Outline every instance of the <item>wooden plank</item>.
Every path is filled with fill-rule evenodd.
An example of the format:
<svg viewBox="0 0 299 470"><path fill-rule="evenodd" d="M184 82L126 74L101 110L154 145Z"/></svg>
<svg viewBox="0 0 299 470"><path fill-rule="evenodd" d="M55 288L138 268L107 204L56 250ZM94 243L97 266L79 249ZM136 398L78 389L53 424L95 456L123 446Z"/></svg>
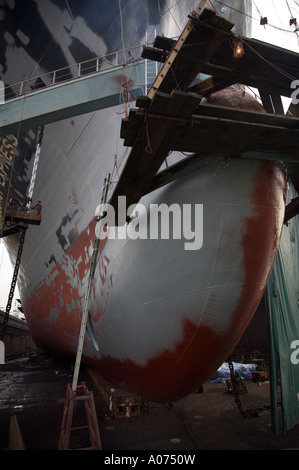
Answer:
<svg viewBox="0 0 299 470"><path fill-rule="evenodd" d="M116 189L109 203L114 206L117 216L117 196L124 194L127 198L127 207L132 204L136 204L143 195L170 181L177 173L183 170L200 158L214 156L222 156L226 157L243 156L250 152L252 156L259 157L260 152L264 152L265 158L276 160L279 158L287 162L292 161L299 161L299 150L296 142L299 137L299 128L285 127L241 120L226 119L217 117L193 115L190 119L177 117L150 115L148 118L151 149L147 155L143 140L145 136L140 134L133 148ZM193 156L157 175L158 171L170 150L194 152ZM270 122L274 117L270 116ZM280 123L282 118L278 116Z"/></svg>
<svg viewBox="0 0 299 470"><path fill-rule="evenodd" d="M199 107L196 111L196 115L203 116L216 117L238 121L281 127L292 129L299 129L299 119L287 116L283 116L271 113L261 113L253 111L241 110L240 109L223 106L218 106L207 104L200 103Z"/></svg>
<svg viewBox="0 0 299 470"><path fill-rule="evenodd" d="M154 41L153 46L159 49L167 51L171 51L175 45L176 43L176 41L174 39L165 37L163 36L157 35Z"/></svg>
<svg viewBox="0 0 299 470"><path fill-rule="evenodd" d="M265 109L268 113L274 113L284 115L284 110L281 98L279 95L269 93L264 90L259 90L260 97L262 101L263 105Z"/></svg>
<svg viewBox="0 0 299 470"><path fill-rule="evenodd" d="M264 114L225 107L216 107L212 105L200 104L200 96L174 91L170 97L163 93L157 93L151 103L148 110L144 112L144 120L141 127L137 133L133 147L119 181L110 201L117 213L117 197L123 195L127 196L127 207L138 202L140 198L152 188L153 180L170 150L194 152L203 155L241 155L247 152L260 152L275 153L275 159L280 152L282 159L293 161L299 160L299 150L296 144L299 134L299 120L283 116Z"/></svg>
<svg viewBox="0 0 299 470"><path fill-rule="evenodd" d="M197 37L197 44L192 44L193 37L199 35L198 31L192 31L188 26L177 43L174 40L160 36L157 36L154 42L154 47L144 46L142 54L143 58L161 62L165 62L167 57L164 51L170 51L174 49L173 55L169 59L169 65L171 61L171 70L169 76L177 74L177 77L171 77L172 81L175 79L180 89L186 90L186 85L180 83L181 75L179 68L183 67L183 74L187 83L189 85L200 71L203 65L212 55L224 38L224 33L231 30L233 25L216 16L213 12L205 9L200 18L201 22L209 19L210 23L204 24L200 24L200 35L204 35L204 40L201 46ZM221 89L235 83L227 80L224 84L218 82L217 89ZM192 71L186 76L187 69L185 61L190 57ZM170 79L167 75L169 68L165 76L163 69L160 76L163 76L164 85ZM184 56L182 61L179 52L180 41L184 43L181 45ZM198 85L188 91L200 93ZM171 88L168 82L164 91L170 92ZM163 91L162 79L158 90ZM201 49L199 57L196 56L200 45ZM210 42L207 35L213 35ZM205 29L212 26L212 31ZM196 21L192 29L197 27ZM223 28L224 31L219 31L218 28ZM154 83L154 88L157 86ZM190 78L189 74L192 73Z"/></svg>
<svg viewBox="0 0 299 470"><path fill-rule="evenodd" d="M168 93L175 88L186 90L186 82L188 87L199 71L230 83L240 83L257 88L278 97L281 95L290 96L293 91L290 86L291 81L298 78L299 60L299 54L251 38L242 38L245 54L242 59L236 60L232 54L230 30L232 26L209 10L204 10L199 17L199 22L194 21L190 20L181 37L170 54L150 92L151 98L157 89Z"/></svg>
<svg viewBox="0 0 299 470"><path fill-rule="evenodd" d="M132 145L132 149L110 201L117 213L118 196L126 196L127 206L138 203L140 198L158 184L162 184L183 167L176 167L165 173L156 176L169 151L174 150L196 153L202 156L223 155L249 155L253 156L263 154L264 158L281 159L287 161L299 161L299 151L296 144L299 134L299 120L281 115L265 114L225 107L200 104L201 97L193 93L184 93L200 71L213 77L190 89L200 94L207 94L233 83L240 83L258 88L272 107L267 110L282 112L280 95L291 96L290 79L295 76L299 67L299 55L255 41L243 38L245 47L245 56L237 61L233 56L231 45L231 34L232 24L208 10L201 11L204 1L202 1L198 9L188 22L183 32L171 51L146 98L140 98L138 102L139 110L134 110L123 123L121 131L127 145ZM283 75L278 69L285 69L287 73ZM172 91L179 88L182 92Z"/></svg>
<svg viewBox="0 0 299 470"><path fill-rule="evenodd" d="M163 63L166 59L166 55L165 51L155 48L148 46L144 46L141 55L142 58L159 62Z"/></svg>
<svg viewBox="0 0 299 470"><path fill-rule="evenodd" d="M216 77L223 80L230 80L237 84L241 84L256 88L260 90L264 90L269 93L270 92L274 94L280 94L284 96L290 96L290 81L288 85L282 83L278 83L269 79L265 80L257 73L248 74L243 72L239 72L238 68L232 69L230 65L222 64L224 65L215 64L208 61L204 66L202 72L208 75Z"/></svg>
<svg viewBox="0 0 299 470"><path fill-rule="evenodd" d="M240 154L250 151L259 151L281 153L282 160L291 161L297 161L299 157L299 149L297 143L299 136L298 120L293 121L291 118L281 116L264 114L260 122L248 122L248 118L252 113L255 117L255 113L244 112L236 110L238 120L216 116L192 115L191 119L170 116L152 115L150 117L153 127L155 119L158 124L155 129L163 129L167 126L166 122L172 123L171 130L174 135L169 137L169 149L171 150L192 152L200 154L210 155L223 154ZM228 110L231 111L230 116L235 116L234 110ZM279 125L286 122L287 126ZM242 113L244 113L244 117L242 120ZM219 111L216 107L214 111ZM268 123L266 123L269 116Z"/></svg>
<svg viewBox="0 0 299 470"><path fill-rule="evenodd" d="M146 59L155 61L163 63L166 59L170 52L176 44L176 41L172 39L161 36L156 36L153 46L149 46L145 45L142 50L141 57Z"/></svg>
<svg viewBox="0 0 299 470"><path fill-rule="evenodd" d="M274 108L274 112L278 114L284 115L284 110L281 98L279 95L276 95L272 94L271 97L273 104Z"/></svg>
<svg viewBox="0 0 299 470"><path fill-rule="evenodd" d="M212 58L214 54L220 47L222 43L227 37L227 32L231 30L232 24L220 18L215 17L220 20L216 27L222 29L218 32L213 29L209 29L208 25L203 24L205 27L198 39L189 38L189 42L196 44L191 48L188 42L184 46L182 53L184 57L182 61L181 60L177 67L176 64L172 67L173 73L181 90L186 90L199 73L201 73L205 64ZM187 63L186 52L190 56L189 63Z"/></svg>
<svg viewBox="0 0 299 470"><path fill-rule="evenodd" d="M299 214L299 197L295 197L297 198L292 199L290 203L285 207L285 211L284 224L288 225L287 224L287 222L294 217Z"/></svg>
<svg viewBox="0 0 299 470"><path fill-rule="evenodd" d="M137 96L136 101L136 106L140 108L144 108L148 109L151 103L151 99L147 96Z"/></svg>
<svg viewBox="0 0 299 470"><path fill-rule="evenodd" d="M201 5L189 20L177 42L163 66L148 94L151 99L157 90L168 93L173 89L178 88L185 91L201 70L206 61L212 56L228 33L232 29L233 24L218 16L213 12L207 9L202 11ZM179 53L183 51L183 55Z"/></svg>
<svg viewBox="0 0 299 470"><path fill-rule="evenodd" d="M212 76L215 83L210 89L214 91L223 87L222 81L227 84L240 83L257 88L274 98L268 101L269 106L265 105L270 113L275 110L270 107L275 104L276 112L283 113L283 109L280 103L279 95L290 96L292 92L290 82L298 77L299 61L299 54L252 39L243 38L245 55L242 59L237 60L233 57L231 45L231 38L229 34L230 26L226 23L220 23L224 20L208 10L204 10L199 17L200 21L194 25L182 39L182 45L179 40L159 75L150 96L154 94L156 89L170 93L171 89L176 88L186 90L197 73L202 72ZM209 89L202 88L197 90L192 88L191 91L208 93ZM201 44L201 40L205 41L208 45Z"/></svg>
<svg viewBox="0 0 299 470"><path fill-rule="evenodd" d="M269 93L264 90L260 89L259 90L260 98L261 98L263 105L263 106L268 113L274 113L274 107Z"/></svg>
<svg viewBox="0 0 299 470"><path fill-rule="evenodd" d="M128 117L123 119L122 122L120 134L120 137L124 139L124 146L132 146L134 142L136 137L144 118L144 114L137 109L131 109Z"/></svg>
<svg viewBox="0 0 299 470"><path fill-rule="evenodd" d="M275 159L277 159L277 154L281 154L281 159L287 161L299 161L299 149L297 144L299 136L299 130L256 123L252 123L203 116L193 116L192 122L185 126L178 139L171 145L172 150L193 152L203 155L241 155L247 152L266 152L276 154Z"/></svg>
<svg viewBox="0 0 299 470"><path fill-rule="evenodd" d="M166 93L162 93L159 91L152 100L148 110L146 114L153 114L170 115L171 112L175 112L177 115L178 108L180 108L179 102L183 96L178 92L174 92L171 99L170 95Z"/></svg>
<svg viewBox="0 0 299 470"><path fill-rule="evenodd" d="M234 81L223 80L216 77L208 77L207 79L203 80L192 86L188 88L187 92L197 93L201 95L202 96L207 96L218 91L219 91L232 85L234 85Z"/></svg>
<svg viewBox="0 0 299 470"><path fill-rule="evenodd" d="M183 126L178 125L177 116L189 117L190 120L193 112L197 108L201 98L196 95L175 91L169 96L160 93L156 94L147 112L144 116L144 121L137 134L134 144L113 194L109 202L114 207L116 215L118 216L118 196L126 196L127 207L138 202L142 195L148 191L148 188L168 154L171 146L183 130ZM151 118L159 111L159 119ZM122 224L126 220L122 218ZM163 118L168 116L168 120Z"/></svg>
<svg viewBox="0 0 299 470"><path fill-rule="evenodd" d="M291 82L298 77L299 61L299 54L258 41L242 37L245 55L240 59L236 60L233 56L229 37L222 42L221 46L204 66L202 72L226 80L232 80L236 83L239 83L257 88L271 94L277 95L290 96L293 90L290 87Z"/></svg>
<svg viewBox="0 0 299 470"><path fill-rule="evenodd" d="M252 38L243 38L243 41L246 53L244 57L253 57L253 67L256 62L258 57L263 63L261 71L260 70L261 76L266 71L269 78L274 74L277 78L284 78L288 81L298 78L299 56L296 52Z"/></svg>

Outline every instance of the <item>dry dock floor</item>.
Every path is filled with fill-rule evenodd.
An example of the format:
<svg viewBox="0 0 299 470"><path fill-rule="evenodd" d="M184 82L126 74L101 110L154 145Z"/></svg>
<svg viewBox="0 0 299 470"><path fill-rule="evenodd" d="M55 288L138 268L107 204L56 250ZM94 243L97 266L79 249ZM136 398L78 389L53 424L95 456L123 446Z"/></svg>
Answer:
<svg viewBox="0 0 299 470"><path fill-rule="evenodd" d="M274 433L271 426L270 395L270 386L267 382L259 386L250 380L245 381L249 392L240 396L243 409L263 408L258 418L245 418L240 414L233 395L228 394L224 385L206 382L203 393L194 392L171 406L150 403L149 411L141 407L140 416L124 419L109 419L109 409L95 383L86 369L82 366L79 381L86 382L89 390L93 391L97 413L103 451L160 450L169 451L232 450L290 450L299 448L299 424L285 434L280 430L279 434ZM54 361L50 366L33 370L25 369L17 363L8 364L0 367L0 449L4 450L8 448L8 436L11 417L16 416L26 450L57 450L67 383L71 383L72 377L70 364ZM86 437L74 434L74 439L71 444L71 449L84 447ZM80 412L76 419L83 419Z"/></svg>

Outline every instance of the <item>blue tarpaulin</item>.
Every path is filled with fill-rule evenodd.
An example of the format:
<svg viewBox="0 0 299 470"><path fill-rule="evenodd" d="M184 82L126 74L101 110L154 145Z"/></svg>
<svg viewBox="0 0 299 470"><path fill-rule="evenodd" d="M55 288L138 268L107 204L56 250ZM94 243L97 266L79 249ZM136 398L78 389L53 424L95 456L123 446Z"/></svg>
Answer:
<svg viewBox="0 0 299 470"><path fill-rule="evenodd" d="M246 364L234 362L233 363L234 372L237 372L239 377L243 377L245 379L252 379L252 371L256 370L256 364ZM230 372L229 363L225 361L218 369L209 380L213 383L218 383L227 378L231 376Z"/></svg>

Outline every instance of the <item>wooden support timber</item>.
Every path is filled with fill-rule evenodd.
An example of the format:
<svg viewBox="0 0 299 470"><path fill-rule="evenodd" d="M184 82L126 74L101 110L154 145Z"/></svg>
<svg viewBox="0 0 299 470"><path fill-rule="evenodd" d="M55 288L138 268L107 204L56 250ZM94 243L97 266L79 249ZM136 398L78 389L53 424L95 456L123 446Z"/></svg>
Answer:
<svg viewBox="0 0 299 470"><path fill-rule="evenodd" d="M124 127L122 130L122 137L125 137L125 146L127 141L126 134L130 142L137 130L137 136L131 152L117 185L117 190L112 197L110 203L114 208L117 214L117 196L126 194L128 206L135 204L139 201L140 197L147 192L148 188L163 162L172 148L174 137L178 139L184 128L183 126L178 126L176 120L178 116L183 119L190 120L193 112L197 107L201 98L196 95L188 94L177 91L173 91L173 93L169 96L165 94L158 93L150 104L147 114L130 113L129 121L124 121ZM152 116L159 116L158 120L152 119ZM142 124L139 129L140 120ZM125 223L125 219L121 222Z"/></svg>
<svg viewBox="0 0 299 470"><path fill-rule="evenodd" d="M153 97L157 90L168 93L177 87L181 90L186 90L201 71L203 67L211 58L231 31L233 24L212 12L206 9L201 12L201 6L192 15L177 42L173 47L161 70L148 94L149 98Z"/></svg>
<svg viewBox="0 0 299 470"><path fill-rule="evenodd" d="M284 224L288 225L288 221L294 217L299 214L299 197L295 197L297 198L292 199L290 203L286 206L285 211Z"/></svg>
<svg viewBox="0 0 299 470"><path fill-rule="evenodd" d="M175 88L185 91L197 92L204 96L214 91L234 84L241 84L257 88L265 99L276 102L271 104L270 113L280 108L280 96L290 97L295 89L290 86L293 80L299 79L299 55L294 52L257 40L240 36L244 50L244 56L240 59L234 58L232 51L232 41L234 37L232 30L233 25L206 8L200 14L192 16L178 41L174 43L168 38L159 39L154 44L158 49L145 47L143 52L142 57L163 62L164 64L149 94L151 98L157 90L169 93ZM197 83L191 84L199 73L209 75L210 77ZM172 51L168 50L172 43Z"/></svg>
<svg viewBox="0 0 299 470"><path fill-rule="evenodd" d="M121 136L124 140L124 145L131 146L132 150L110 200L116 214L115 223L121 226L125 221L125 217L118 217L118 196L126 196L126 210L130 206L138 203L141 197L159 184L163 184L179 169L178 165L174 171L167 169L162 175L158 175L159 169L170 151L192 152L199 159L208 156L240 156L299 162L299 151L296 143L299 136L299 118L283 116L280 96L290 96L292 92L291 84L299 68L299 54L247 38L242 38L245 54L240 60L233 56L232 45L233 35L231 31L233 25L210 10L199 8L190 18L177 43L165 38L158 37L154 44L155 48L145 48L143 57L150 57L165 62L147 96L138 98L136 103L137 109L131 109L129 116L122 121ZM234 84L242 84L256 87L260 90L265 104L272 105L266 107L267 114L224 106L215 106L202 102L202 97L223 89ZM200 72L212 76L203 80L195 80ZM184 161L183 165L188 165L188 161ZM279 69L284 70L284 74L280 73ZM197 159L193 154L192 161Z"/></svg>
<svg viewBox="0 0 299 470"><path fill-rule="evenodd" d="M264 158L299 162L299 150L297 144L299 136L299 119L272 114L263 114L251 111L246 111L200 103L201 97L188 93L179 92L174 90L170 95L158 92L148 106L148 101L144 99L147 109L132 110L127 120L123 120L122 135L125 144L133 147L110 201L117 213L118 196L126 195L127 208L137 203L143 195L149 192L157 182L159 169L170 151L182 151L197 154L197 158L208 156L236 156L253 157L259 154ZM122 224L125 220L121 220L116 223ZM196 161L194 155L191 161Z"/></svg>
<svg viewBox="0 0 299 470"><path fill-rule="evenodd" d="M58 450L68 450L72 431L77 431L88 430L91 446L86 448L80 448L80 450L102 450L100 435L98 427L98 423L94 401L93 393L88 390L85 382L82 382L82 384L78 386L76 390L72 390L71 384L68 384L66 395L61 428ZM76 406L81 402L83 402L85 408L87 424L79 426L73 426L73 419Z"/></svg>

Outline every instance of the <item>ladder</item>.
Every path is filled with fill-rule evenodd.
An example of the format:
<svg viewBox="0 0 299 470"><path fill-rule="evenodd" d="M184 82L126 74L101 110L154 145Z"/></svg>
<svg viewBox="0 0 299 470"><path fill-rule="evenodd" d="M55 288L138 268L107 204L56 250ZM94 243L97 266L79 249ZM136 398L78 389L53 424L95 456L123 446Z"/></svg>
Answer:
<svg viewBox="0 0 299 470"><path fill-rule="evenodd" d="M29 211L32 200L33 192L35 184L40 155L41 148L43 137L44 129L44 125L41 126L39 137L38 140L36 147L34 162L32 172L28 193L28 201L26 207L27 211L28 209Z"/></svg>
<svg viewBox="0 0 299 470"><path fill-rule="evenodd" d="M78 344L72 384L68 384L60 433L59 445L58 450L64 450L68 448L71 431L75 430L88 428L90 432L91 447L88 449L101 449L101 444L95 408L93 398L93 394L87 390L85 382L78 386L78 380L87 324L89 313L89 308L98 253L102 223L105 214L104 210L104 206L106 202L111 175L109 173L104 181L101 199L101 211L95 233L94 244L89 273L87 290L85 297ZM73 415L75 406L75 402L85 400L86 415L88 424L87 426L72 428ZM77 394L83 390L83 396Z"/></svg>
<svg viewBox="0 0 299 470"><path fill-rule="evenodd" d="M146 96L151 87L154 82L155 81L159 71L158 68L158 63L147 59L145 59L145 89L145 94Z"/></svg>
<svg viewBox="0 0 299 470"><path fill-rule="evenodd" d="M80 332L75 365L72 386L72 390L75 391L77 386L78 379L85 337L87 322L88 319L90 302L93 284L95 268L96 266L100 238L100 230L96 230L94 242L90 268L89 273L88 284L84 302L83 314L82 316ZM110 176L112 175L108 174L104 181L101 199L101 206L103 209L105 202L106 204L108 190L110 182ZM104 216L104 209L99 218L100 219L98 223L101 225L101 222ZM98 232L99 238L97 235Z"/></svg>
<svg viewBox="0 0 299 470"><path fill-rule="evenodd" d="M154 82L155 81L159 71L158 68L158 62L152 60L146 59L145 60L145 94L146 96L151 87ZM146 44L148 44L148 40L147 33L146 34ZM156 37L156 30L155 28L154 34Z"/></svg>

